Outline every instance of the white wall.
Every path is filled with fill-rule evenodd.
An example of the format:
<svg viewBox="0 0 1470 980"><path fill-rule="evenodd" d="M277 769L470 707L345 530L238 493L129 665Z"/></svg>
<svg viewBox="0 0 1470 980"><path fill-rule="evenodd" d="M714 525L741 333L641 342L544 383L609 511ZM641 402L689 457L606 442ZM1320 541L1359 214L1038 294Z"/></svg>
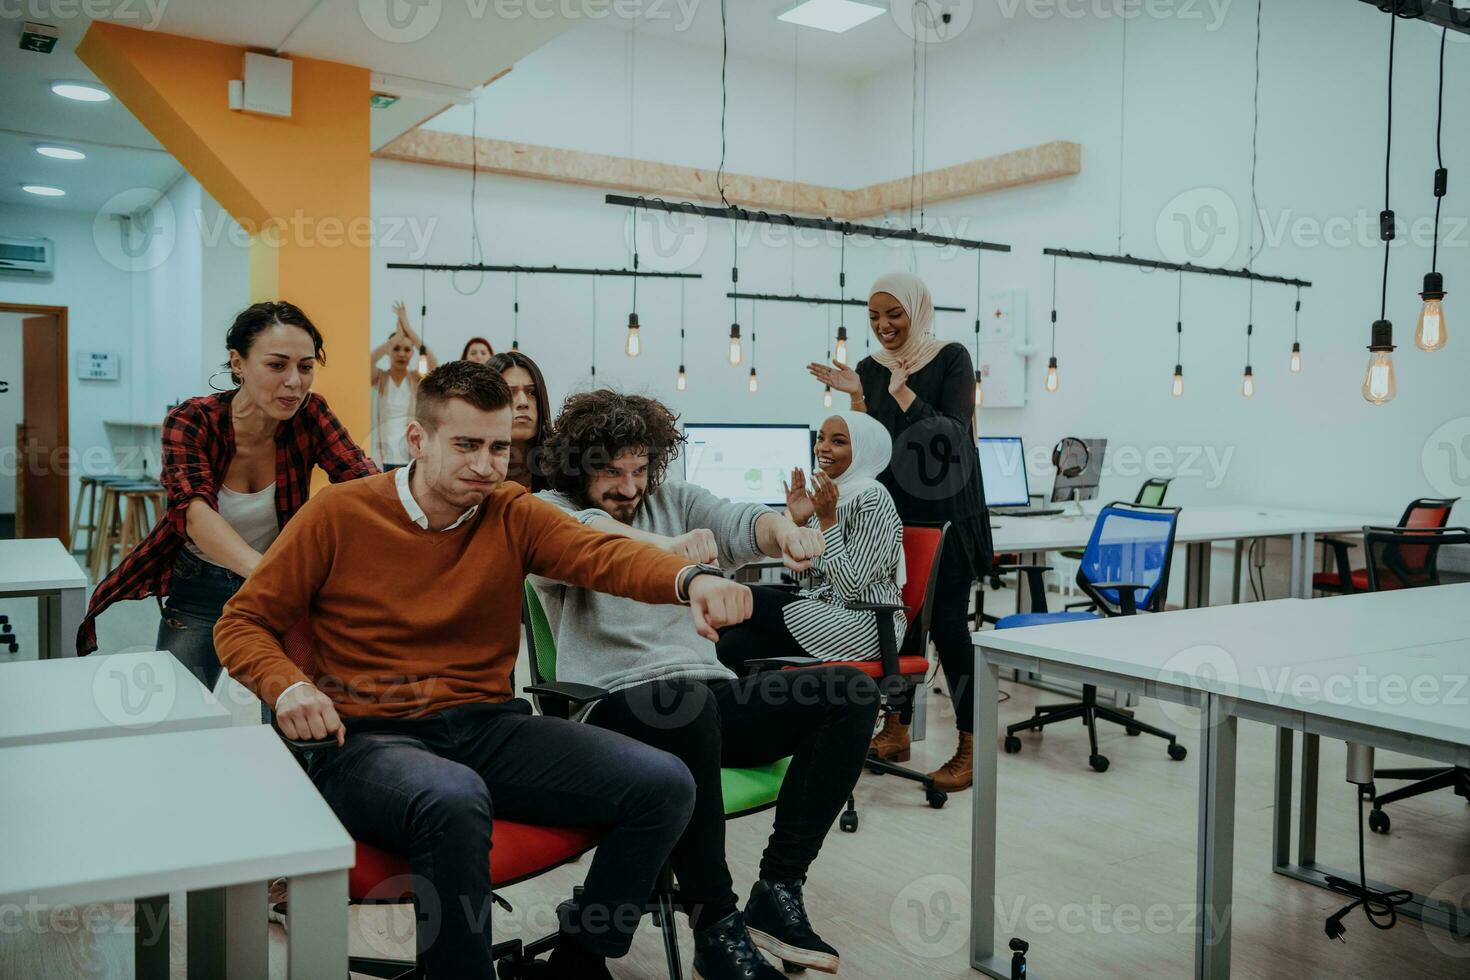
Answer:
<svg viewBox="0 0 1470 980"><path fill-rule="evenodd" d="M23 353L22 314L0 313L0 380L6 383L6 391L0 391L0 454L8 461L14 459L16 426L23 420L24 390L22 366ZM14 514L16 507L16 474L13 466L0 466L0 514Z"/></svg>
<svg viewBox="0 0 1470 980"><path fill-rule="evenodd" d="M1172 400L1176 278L1119 267L1063 262L1059 269L1060 393L1043 394L1051 275L1046 245L1111 252L1118 248L1120 19L1028 16L1025 3L1004 27L930 49L929 169L1060 138L1083 144L1083 172L1078 177L927 208L927 222L1015 246L1010 255L985 255L986 292L1017 287L1029 294L1032 336L1042 349L1030 362L1028 408L984 411L985 432L1023 435L1038 457L1061 435L1107 436L1113 451L1103 495L1130 496L1146 474L1178 475L1173 499L1325 506L1395 515L1410 496L1447 491L1443 472L1432 486L1420 458L1436 452L1438 426L1466 415L1463 343L1426 356L1411 341L1428 254L1422 230L1394 247L1388 316L1396 323L1400 396L1385 408L1370 407L1358 394L1370 324L1377 317L1386 19L1370 6L1308 0L1267 6L1262 47L1258 198L1272 236L1255 261L1257 270L1309 279L1300 322L1306 370L1288 374L1293 292L1261 285L1255 294L1254 400L1240 398L1248 288L1240 281L1190 276L1184 294L1186 397ZM1235 5L1208 17L1135 18L1128 26L1126 157L1122 170L1122 250L1132 254L1244 266L1248 235L1254 5ZM759 309L762 393L747 395L743 375L719 364L729 323L730 224L692 221L681 243L664 228L665 259L654 259L644 238L643 262L705 273L687 288L691 391L675 398L677 286L651 281L639 289L646 353L634 363L620 355L628 284L603 280L599 313L599 379L666 393L691 418L809 418L821 404L800 366L824 350L824 310L766 304ZM574 31L538 52L489 89L480 109L480 134L611 153L629 152L625 48ZM901 176L909 170L910 69L903 66L860 83L803 79L797 177L848 186ZM601 190L482 177L478 203L487 261L624 266L626 213L601 203ZM711 167L718 152L718 66L705 52L671 51L645 39L638 52L635 156ZM1400 23L1393 202L1401 220L1421 221L1432 211L1433 75L1438 34L1419 24ZM469 250L467 173L380 162L374 169L374 211L431 221L434 232L415 260L464 261ZM788 70L738 62L732 72L728 165L731 170L791 176ZM522 346L545 364L554 399L587 380L589 290L585 280L525 280L522 286ZM811 240L793 250L746 226L742 289L832 293L838 257L835 244ZM441 276L429 279L430 339L443 357L472 333L488 332L499 347L509 338L510 280L488 276L476 296L459 296ZM858 295L881 268L913 266L930 281L938 303L973 306L975 254L851 243L848 250L849 286ZM1445 126L1445 158L1453 169L1440 257L1455 321L1457 272L1470 245L1462 160L1470 159L1470 130ZM415 250L404 247L374 253L375 339L387 334L391 298L401 296L417 309L418 276L381 268ZM1178 211L1202 232L1200 204L1224 201L1223 249L1191 256L1167 236ZM1464 91L1470 75L1470 45L1450 42L1446 92ZM971 342L973 314L939 316L940 336ZM1362 227L1337 246L1320 239L1355 223ZM1050 467L1042 461L1032 482L1049 487ZM461 129L461 110L436 125Z"/></svg>

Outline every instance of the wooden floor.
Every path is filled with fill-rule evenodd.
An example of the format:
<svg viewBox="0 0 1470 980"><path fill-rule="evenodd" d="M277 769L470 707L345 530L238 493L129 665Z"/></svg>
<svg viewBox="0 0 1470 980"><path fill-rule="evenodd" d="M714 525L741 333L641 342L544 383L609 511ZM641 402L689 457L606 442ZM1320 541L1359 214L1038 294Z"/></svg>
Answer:
<svg viewBox="0 0 1470 980"><path fill-rule="evenodd" d="M1184 978L1191 975L1198 757L1192 712L1147 701L1140 717L1176 731L1192 752L1184 762L1171 762L1158 740L1104 729L1102 750L1113 763L1104 775L1088 769L1086 735L1079 722L1026 738L1020 755L999 757L998 943L1018 935L1031 943L1031 974L1038 978ZM957 794L938 812L927 807L916 784L865 774L856 790L862 825L856 834L831 833L805 890L816 929L843 953L840 976L856 980L929 977L974 978L967 957L970 793ZM1406 919L1389 932L1373 929L1358 911L1349 918L1346 944L1325 938L1322 920L1344 904L1340 897L1270 872L1274 730L1241 722L1237 797L1233 976L1239 978L1470 978L1470 945ZM49 910L0 909L0 980L86 977L107 980L132 976L128 905ZM1470 806L1444 790L1394 806L1392 835L1367 837L1369 876L1422 892L1440 891L1470 908ZM1355 790L1345 782L1342 744L1323 740L1318 859L1337 868L1356 867ZM495 938L532 937L551 931L555 906L585 874L586 860L506 891L515 911L494 913ZM405 955L412 947L412 925L403 914L377 908L352 911L352 952L379 956ZM727 849L739 892L747 893L772 819L767 812L731 822ZM153 603L127 603L103 622L107 648L150 645L158 614ZM659 936L646 921L629 956L611 966L617 978L657 980L665 975ZM932 700L931 739L916 745L914 765L933 767L946 759L954 744L948 702ZM1033 704L1058 696L1020 685L1002 684L1012 696L1000 709L1001 724L1029 715ZM272 977L285 977L284 935L272 925ZM174 930L173 975L184 978L182 930ZM686 922L680 917L686 973L692 952ZM98 814L98 832L107 833L106 814ZM1380 766L1406 762L1380 754Z"/></svg>

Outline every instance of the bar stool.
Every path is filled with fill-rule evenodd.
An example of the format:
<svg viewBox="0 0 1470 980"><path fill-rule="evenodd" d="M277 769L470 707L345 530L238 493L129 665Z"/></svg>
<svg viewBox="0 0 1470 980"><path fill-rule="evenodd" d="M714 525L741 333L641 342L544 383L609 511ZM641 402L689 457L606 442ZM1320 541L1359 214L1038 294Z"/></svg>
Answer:
<svg viewBox="0 0 1470 980"><path fill-rule="evenodd" d="M71 549L75 554L79 549L79 532L87 531L87 543L85 551L85 563L88 568L93 564L98 525L97 520L100 501L99 488L112 484L134 482L134 478L105 474L81 475L78 495L70 535Z"/></svg>
<svg viewBox="0 0 1470 980"><path fill-rule="evenodd" d="M103 484L98 527L97 548L92 558L91 570L94 580L99 580L114 567L113 548L118 550L116 561L121 561L147 534L166 506L166 496L162 485L150 480ZM150 504L154 513L148 513Z"/></svg>

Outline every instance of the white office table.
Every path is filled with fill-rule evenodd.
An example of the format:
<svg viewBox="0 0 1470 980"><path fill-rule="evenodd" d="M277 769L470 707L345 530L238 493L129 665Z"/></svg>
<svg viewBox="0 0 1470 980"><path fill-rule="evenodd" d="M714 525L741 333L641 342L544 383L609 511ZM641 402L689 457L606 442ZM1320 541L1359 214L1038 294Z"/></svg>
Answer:
<svg viewBox="0 0 1470 980"><path fill-rule="evenodd" d="M973 634L986 668L976 672L976 730L991 735L978 740L974 766L971 965L994 978L1009 977L1009 961L994 952L997 680L1000 667L1042 672L1078 683L1098 684L1201 709L1197 751L1201 773L1198 817L1196 977L1223 980L1230 976L1230 918L1237 719L1247 718L1279 727L1272 866L1288 874L1292 734L1300 729L1312 746L1321 736L1361 742L1455 765L1470 765L1470 716L1450 681L1470 671L1470 584L1383 593L1361 594L1307 601L1292 599ZM1416 677L1440 684L1437 698L1398 697L1400 683L1412 691ZM1315 753L1304 750L1304 791L1312 789L1313 844L1315 839ZM1470 928L1463 914L1441 906L1442 922L1465 934ZM1307 853L1299 858L1303 880L1325 873ZM1430 913L1419 898L1419 909L1404 907L1400 913Z"/></svg>
<svg viewBox="0 0 1470 980"><path fill-rule="evenodd" d="M0 597L36 596L38 600L39 657L74 656L76 635L85 611L86 574L58 539L19 539L0 541Z"/></svg>
<svg viewBox="0 0 1470 980"><path fill-rule="evenodd" d="M24 661L0 665L0 749L15 746L143 734L228 727L231 723L231 712L166 650L67 658L54 661Z"/></svg>
<svg viewBox="0 0 1470 980"><path fill-rule="evenodd" d="M1176 531L1176 543L1186 546L1185 587L1185 608L1209 605L1211 544L1218 541L1237 541L1265 537L1288 537L1291 541L1290 595L1302 598L1310 597L1315 536L1322 534L1358 532L1364 525L1394 523L1395 519L1369 515L1298 510L1243 505L1188 505L1182 506ZM1084 516L1032 517L1028 518L991 514L994 551L1039 556L1052 551L1083 548L1088 542L1095 520L1095 513ZM1021 589L1018 593L1025 604L1026 590Z"/></svg>
<svg viewBox="0 0 1470 980"><path fill-rule="evenodd" d="M354 843L286 747L268 726L242 727L12 747L0 751L0 779L9 800L27 800L26 806L0 806L0 839L25 845L0 848L0 902L52 904L123 901L190 891L189 975L195 977L253 980L267 976L266 881L278 875L290 876L291 927L288 933L289 976L295 980L319 980L347 975L347 871L354 862ZM158 907L153 900L141 902L137 924L138 975L167 976L168 935L146 911Z"/></svg>

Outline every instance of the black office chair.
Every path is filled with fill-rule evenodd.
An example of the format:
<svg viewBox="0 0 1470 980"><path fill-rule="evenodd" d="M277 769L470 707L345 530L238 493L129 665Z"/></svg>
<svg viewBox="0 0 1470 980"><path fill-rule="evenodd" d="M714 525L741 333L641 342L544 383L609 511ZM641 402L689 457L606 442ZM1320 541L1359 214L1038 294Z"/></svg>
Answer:
<svg viewBox="0 0 1470 980"><path fill-rule="evenodd" d="M1439 559L1442 549L1449 547L1463 548L1465 554L1470 554L1470 528L1364 527L1363 541L1367 559L1367 583L1370 592L1440 585ZM1452 766L1375 769L1374 779L1414 780L1412 784L1379 795L1374 784L1367 788L1373 799L1368 825L1375 833L1388 834L1392 822L1382 806L1449 787L1470 804L1470 768Z"/></svg>
<svg viewBox="0 0 1470 980"><path fill-rule="evenodd" d="M9 653L14 654L18 652L18 641L7 616L0 614L0 646L4 646L8 648Z"/></svg>

